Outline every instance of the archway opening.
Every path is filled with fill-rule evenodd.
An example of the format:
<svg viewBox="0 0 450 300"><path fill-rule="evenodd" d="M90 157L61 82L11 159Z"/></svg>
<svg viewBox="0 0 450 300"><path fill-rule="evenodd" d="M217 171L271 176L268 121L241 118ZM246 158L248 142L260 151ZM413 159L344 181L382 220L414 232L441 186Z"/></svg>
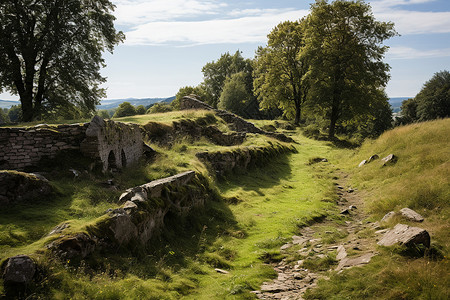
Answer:
<svg viewBox="0 0 450 300"><path fill-rule="evenodd" d="M111 150L108 156L108 168L106 168L110 171L117 171L117 168L116 159L113 151Z"/></svg>

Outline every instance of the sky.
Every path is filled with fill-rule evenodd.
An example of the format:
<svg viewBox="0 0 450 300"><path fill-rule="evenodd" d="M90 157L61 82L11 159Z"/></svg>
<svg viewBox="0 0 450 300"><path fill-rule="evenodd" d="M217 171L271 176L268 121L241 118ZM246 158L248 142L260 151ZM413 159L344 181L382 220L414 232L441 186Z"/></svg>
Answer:
<svg viewBox="0 0 450 300"><path fill-rule="evenodd" d="M126 36L125 42L116 47L113 54L104 54L107 66L102 71L102 75L107 77L107 83L103 85L107 90L107 99L169 97L175 95L180 87L197 85L203 81L202 67L207 63L218 59L222 53L240 51L245 58L253 58L258 46L265 46L267 42L267 34L279 23L288 20L297 20L308 14L312 0L229 0L111 0L115 5L116 29L124 32ZM437 72L450 69L450 0L374 0L369 1L376 19L380 21L391 21L395 23L395 28L399 35L384 42L390 48L384 60L391 66L391 79L386 88L389 97L413 97L419 92L425 82ZM6 100L18 98L7 94L0 94L0 99Z"/></svg>

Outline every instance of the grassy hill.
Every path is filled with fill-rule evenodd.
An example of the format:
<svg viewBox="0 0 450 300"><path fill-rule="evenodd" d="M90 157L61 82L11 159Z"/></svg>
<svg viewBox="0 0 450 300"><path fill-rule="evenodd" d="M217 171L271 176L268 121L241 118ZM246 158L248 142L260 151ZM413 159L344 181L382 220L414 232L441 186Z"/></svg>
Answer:
<svg viewBox="0 0 450 300"><path fill-rule="evenodd" d="M67 171L70 167L81 168L77 157L63 158L52 163L60 167L47 175L59 192L54 198L26 205L5 208L0 211L0 260L15 254L42 252L43 246L50 239L44 235L61 222L69 223L72 231L79 230L101 218L106 209L118 207L117 198L127 188L190 169L204 174L220 197L183 223L169 223L160 237L144 248L124 249L95 255L83 262L57 261L45 255L40 257L41 279L36 286L30 288L35 297L61 299L256 299L251 291L259 289L262 283L277 276L270 264L285 258L294 261L298 255L294 253L292 258L280 251L280 246L290 240L293 235L301 235L303 227L320 221L343 223L343 219L335 202L337 198L335 185L338 177L348 176L347 180L362 195L369 221L378 221L386 212L408 206L421 213L426 220L419 225L430 232L432 240L432 251L424 256L407 256L394 250L378 249L379 255L368 265L339 272L330 270L323 273L331 279L320 281L317 288L306 295L310 299L448 299L450 282L448 257L450 248L449 211L450 176L449 153L450 119L446 119L400 127L385 133L378 139L365 142L358 150L338 148L329 142L309 139L303 136L301 129L285 130L280 125L276 130L294 138L297 152L273 159L264 166L238 172L218 180L194 154L200 151L222 151L278 143L273 138L248 133L248 139L240 146L227 147L215 145L205 139L195 140L182 136L168 144L150 144L159 154L151 161L147 161L124 172L111 175L95 175L84 172L77 178ZM208 118L216 126L226 132L230 131L222 120L205 111L183 111L121 118L117 121L138 123L143 125L150 121L167 126L184 119L197 120ZM398 163L383 168L378 160L359 168L358 163L374 154L384 157L392 153L398 157ZM259 126L276 123L272 121L254 121ZM115 189L104 183L113 178ZM328 162L311 163L325 156ZM396 218L385 227L392 226L401 219ZM217 273L216 268L227 270L228 274ZM344 237L336 236L332 241L338 241ZM366 236L374 232L364 232ZM0 296L4 292L0 286Z"/></svg>

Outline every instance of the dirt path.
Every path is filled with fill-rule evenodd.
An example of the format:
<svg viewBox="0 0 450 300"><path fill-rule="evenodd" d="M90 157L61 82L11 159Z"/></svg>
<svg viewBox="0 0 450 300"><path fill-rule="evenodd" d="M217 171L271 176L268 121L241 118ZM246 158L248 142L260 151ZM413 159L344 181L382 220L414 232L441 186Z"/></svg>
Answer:
<svg viewBox="0 0 450 300"><path fill-rule="evenodd" d="M344 269L367 264L373 256L377 254L375 250L376 239L373 234L378 224L366 221L367 216L364 214L363 203L358 191L347 185L347 179L345 174L339 174L340 178L336 180L336 192L339 197L337 203L338 209L336 218L328 218L322 222L300 229L301 235L292 237L292 241L284 245L280 249L287 257L280 262L273 264L274 270L278 273L278 277L272 281L263 283L260 290L252 292L260 299L301 299L306 290L316 287L318 279L327 277L327 273L332 270L339 272Z"/></svg>

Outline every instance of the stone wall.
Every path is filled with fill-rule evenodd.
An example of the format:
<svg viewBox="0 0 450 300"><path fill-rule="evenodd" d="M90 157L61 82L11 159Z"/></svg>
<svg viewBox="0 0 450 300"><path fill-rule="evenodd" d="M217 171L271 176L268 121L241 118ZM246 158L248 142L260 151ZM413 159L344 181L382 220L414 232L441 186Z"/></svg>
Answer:
<svg viewBox="0 0 450 300"><path fill-rule="evenodd" d="M181 109L199 109L210 110L215 112L217 116L221 117L228 125L230 129L238 132L253 133L261 134L272 137L281 141L286 142L294 142L291 138L281 133L275 133L267 132L259 128L252 123L244 119L237 115L224 110L215 109L209 105L199 100L189 96L186 96L181 99L180 106Z"/></svg>
<svg viewBox="0 0 450 300"><path fill-rule="evenodd" d="M212 194L204 177L192 171L187 171L176 175L153 181L146 184L129 189L120 196L119 201L124 204L119 208L111 211L97 223L87 228L85 233L77 233L70 236L65 236L63 231L61 237L48 246L51 250L59 256L65 258L84 258L91 253L104 247L111 247L126 246L131 243L143 245L155 236L159 234L169 213L177 218L186 217L194 208L202 208L207 200Z"/></svg>
<svg viewBox="0 0 450 300"><path fill-rule="evenodd" d="M129 164L137 162L143 153L143 142L141 130L137 124L126 124L109 120L105 121L100 116L95 116L89 124L85 134L86 138L81 142L80 149L83 154L89 157L101 160L103 167L103 171L118 169L125 167Z"/></svg>
<svg viewBox="0 0 450 300"><path fill-rule="evenodd" d="M79 149L79 145L85 137L85 132L88 126L88 123L84 124L62 125L53 126L39 125L34 127L0 128L0 169L11 169L22 170L27 167L36 165L43 157L53 158L58 153L63 150L74 149Z"/></svg>
<svg viewBox="0 0 450 300"><path fill-rule="evenodd" d="M206 151L197 153L196 156L210 168L217 176L224 176L235 171L248 169L250 167L264 164L282 154L292 152L297 152L294 146L289 147L279 144L273 144L268 146L252 147L245 147L237 148L227 151L220 151L212 152Z"/></svg>
<svg viewBox="0 0 450 300"><path fill-rule="evenodd" d="M64 150L79 150L88 157L99 160L103 166L103 171L121 168L138 160L143 155L143 141L141 131L138 125L130 125L118 122L104 120L96 115L90 123L66 125L39 125L34 127L0 128L0 169L6 169L23 170L28 167L36 166L42 158L53 158L60 152Z"/></svg>

